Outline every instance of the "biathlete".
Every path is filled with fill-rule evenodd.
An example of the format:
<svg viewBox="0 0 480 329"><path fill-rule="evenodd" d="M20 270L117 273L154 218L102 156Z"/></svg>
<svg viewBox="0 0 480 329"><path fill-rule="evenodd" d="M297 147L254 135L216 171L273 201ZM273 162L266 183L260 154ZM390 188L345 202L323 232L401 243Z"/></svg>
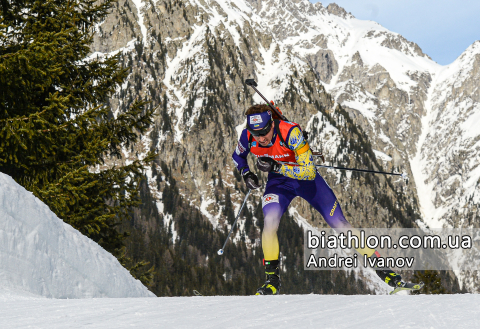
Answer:
<svg viewBox="0 0 480 329"><path fill-rule="evenodd" d="M277 114L271 112L269 105L255 105L246 110L247 120L247 127L242 132L236 148L232 156L235 166L240 172L248 189L256 189L260 187L258 178L249 168L247 161L247 155L252 152L257 158L256 164L258 169L264 172L268 172L268 179L262 201L264 224L262 235L262 245L266 278L266 282L257 290L256 295L278 295L281 285L279 274L279 244L277 236L277 230L282 216L293 199L298 196L309 202L323 217L329 226L335 229L353 228L351 224L346 220L339 204L332 190L317 171L313 159L312 153L299 125L295 123L281 120ZM377 270L378 275L391 286L395 287L401 283L401 276L388 269ZM375 250L358 250L369 257L379 257ZM298 166L281 164L277 161L286 162L296 162Z"/></svg>

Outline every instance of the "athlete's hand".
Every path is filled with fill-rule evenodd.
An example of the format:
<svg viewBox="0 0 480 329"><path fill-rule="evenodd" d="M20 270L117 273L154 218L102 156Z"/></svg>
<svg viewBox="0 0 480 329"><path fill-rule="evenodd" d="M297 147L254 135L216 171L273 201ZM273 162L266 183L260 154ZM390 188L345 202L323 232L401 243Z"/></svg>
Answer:
<svg viewBox="0 0 480 329"><path fill-rule="evenodd" d="M253 173L249 171L247 171L242 175L245 183L248 189L252 190L256 189L260 187L258 177Z"/></svg>
<svg viewBox="0 0 480 329"><path fill-rule="evenodd" d="M280 169L282 165L273 159L269 157L259 157L261 158L257 158L257 168L262 171L265 172L278 172Z"/></svg>

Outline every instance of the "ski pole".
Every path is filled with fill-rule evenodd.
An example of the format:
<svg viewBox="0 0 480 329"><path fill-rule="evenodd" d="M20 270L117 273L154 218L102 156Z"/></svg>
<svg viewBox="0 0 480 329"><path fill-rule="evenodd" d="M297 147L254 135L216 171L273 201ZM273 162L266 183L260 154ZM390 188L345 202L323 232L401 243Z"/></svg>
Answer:
<svg viewBox="0 0 480 329"><path fill-rule="evenodd" d="M393 175L400 176L405 179L407 178L407 177L406 173L395 173L376 171L372 170L368 170L352 168L348 168L331 166L319 165L314 165L317 167L329 168L341 170L347 170L361 172L373 173L378 174Z"/></svg>
<svg viewBox="0 0 480 329"><path fill-rule="evenodd" d="M344 170L373 173L378 174L392 175L401 176L404 180L405 178L406 180L407 176L405 173L395 173L376 171L372 170L368 170L352 168L338 167L334 166L318 165L314 165L317 167L329 168L333 169ZM294 165L298 166L298 163L288 162L283 162L279 161L280 164Z"/></svg>
<svg viewBox="0 0 480 329"><path fill-rule="evenodd" d="M250 188L246 195L242 205L237 215L228 235L222 248L217 251L218 255L222 255L224 253L224 249L226 244L227 243L230 236L242 211L244 206L251 191Z"/></svg>
<svg viewBox="0 0 480 329"><path fill-rule="evenodd" d="M288 121L286 117L282 114L260 93L256 87L258 86L254 79L246 79L245 82L246 85L251 86L270 107L281 119L281 120Z"/></svg>
<svg viewBox="0 0 480 329"><path fill-rule="evenodd" d="M316 157L320 157L321 158L323 163L325 163L325 159L324 155L320 152L316 152L312 151L312 155Z"/></svg>

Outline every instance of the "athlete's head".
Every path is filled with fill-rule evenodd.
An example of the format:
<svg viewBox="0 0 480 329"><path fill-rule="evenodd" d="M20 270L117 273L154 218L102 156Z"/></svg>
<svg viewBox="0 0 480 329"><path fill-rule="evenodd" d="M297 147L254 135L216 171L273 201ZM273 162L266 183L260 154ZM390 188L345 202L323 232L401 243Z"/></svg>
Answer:
<svg viewBox="0 0 480 329"><path fill-rule="evenodd" d="M273 137L274 127L273 117L276 116L275 112L273 116L269 106L267 105L255 105L246 110L247 120L247 130L254 136L255 140L259 142L259 144L263 146L267 146L270 142Z"/></svg>

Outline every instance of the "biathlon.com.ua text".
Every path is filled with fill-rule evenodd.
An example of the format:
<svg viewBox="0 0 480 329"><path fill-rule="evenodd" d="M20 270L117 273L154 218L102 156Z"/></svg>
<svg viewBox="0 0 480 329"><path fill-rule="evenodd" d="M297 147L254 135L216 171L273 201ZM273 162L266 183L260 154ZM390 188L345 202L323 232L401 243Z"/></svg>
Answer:
<svg viewBox="0 0 480 329"><path fill-rule="evenodd" d="M439 234L426 234L420 230L398 229L343 229L343 231L329 233L322 231L316 234L308 229L305 236L305 252L304 261L305 269L334 269L358 267L410 269L449 268L445 261L444 253L459 249L471 250L473 245L479 241L480 237L473 239L471 235L465 234L448 234L444 231ZM355 254L351 255L341 250L357 250ZM368 234L374 231L375 234Z"/></svg>

